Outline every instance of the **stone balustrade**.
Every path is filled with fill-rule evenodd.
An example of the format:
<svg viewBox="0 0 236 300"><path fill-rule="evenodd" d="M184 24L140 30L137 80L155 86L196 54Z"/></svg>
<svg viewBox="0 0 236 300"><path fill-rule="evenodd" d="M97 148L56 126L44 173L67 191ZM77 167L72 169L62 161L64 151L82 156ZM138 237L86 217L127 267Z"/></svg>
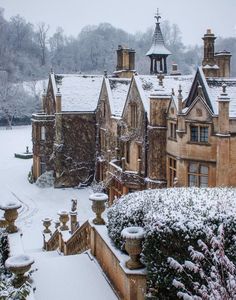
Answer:
<svg viewBox="0 0 236 300"><path fill-rule="evenodd" d="M76 230L68 240L64 242L64 252L63 250L64 255L68 255L79 254L89 249L90 249L90 225L88 221L86 221L82 226L76 229Z"/></svg>
<svg viewBox="0 0 236 300"><path fill-rule="evenodd" d="M145 185L144 177L141 174L140 169L138 172L126 170L122 170L122 168L114 161L113 161L109 163L109 172L112 177L116 177L120 182L124 182L127 184L135 185L139 186L141 185Z"/></svg>
<svg viewBox="0 0 236 300"><path fill-rule="evenodd" d="M53 234L52 234L48 240L47 241L47 237L44 233L43 236L44 240L44 244L43 248L47 251L52 251L56 250L59 246L59 233L58 229L56 229Z"/></svg>

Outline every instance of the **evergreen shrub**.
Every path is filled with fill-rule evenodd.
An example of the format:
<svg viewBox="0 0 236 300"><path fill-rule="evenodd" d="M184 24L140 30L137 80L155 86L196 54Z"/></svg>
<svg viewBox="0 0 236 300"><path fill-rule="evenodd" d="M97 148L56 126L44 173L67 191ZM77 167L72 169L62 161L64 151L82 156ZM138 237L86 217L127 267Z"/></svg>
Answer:
<svg viewBox="0 0 236 300"><path fill-rule="evenodd" d="M225 230L225 249L226 253L233 262L236 262L236 246L235 242L236 232L236 189L228 188L173 188L171 189L148 190L129 194L120 198L108 211L108 234L118 248L124 250L124 242L121 236L122 229L128 226L143 226L146 232L143 246L142 259L147 268L147 299L177 299L176 290L172 283L174 279L178 280L180 277L177 270L169 267L168 258L170 257L181 263L189 259L189 254L188 250L189 246L197 247L197 241L200 239L204 241L209 227L215 232L219 225L223 223ZM183 277L181 277L182 282L188 287L188 280L183 282ZM193 280L200 280L197 275Z"/></svg>

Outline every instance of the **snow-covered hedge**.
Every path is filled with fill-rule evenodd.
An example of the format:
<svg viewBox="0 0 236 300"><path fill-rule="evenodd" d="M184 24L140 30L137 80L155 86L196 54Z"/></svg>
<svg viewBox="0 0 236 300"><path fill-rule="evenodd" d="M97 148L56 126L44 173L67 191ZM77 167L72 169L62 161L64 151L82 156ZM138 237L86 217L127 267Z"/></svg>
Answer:
<svg viewBox="0 0 236 300"><path fill-rule="evenodd" d="M143 259L147 267L148 295L150 299L176 299L176 290L171 283L178 277L177 271L170 268L167 257L171 257L182 263L189 258L188 250L189 246L197 247L197 241L200 239L205 240L206 230L208 226L214 230L218 229L219 224L224 223L225 233L225 240L226 254L236 263L236 247L235 243L236 229L236 189L216 188L212 189L184 188L174 188L172 189L150 190L129 194L123 197L108 210L108 231L109 235L117 246L123 249L124 242L121 236L121 232L124 227L131 226L144 226L146 232L143 250Z"/></svg>

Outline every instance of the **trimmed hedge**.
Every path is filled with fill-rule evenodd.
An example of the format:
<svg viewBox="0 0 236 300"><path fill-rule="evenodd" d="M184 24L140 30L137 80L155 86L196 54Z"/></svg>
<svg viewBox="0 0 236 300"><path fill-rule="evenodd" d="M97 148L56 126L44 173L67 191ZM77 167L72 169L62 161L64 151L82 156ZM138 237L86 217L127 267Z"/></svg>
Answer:
<svg viewBox="0 0 236 300"><path fill-rule="evenodd" d="M188 247L191 245L197 249L197 239L205 240L206 230L209 227L216 231L219 225L224 222L226 243L225 242L226 254L236 263L236 248L234 236L236 236L236 189L218 188L209 189L187 188L172 188L174 189L148 190L126 195L119 199L108 211L108 234L118 248L123 249L124 242L121 236L122 229L128 226L144 226L146 233L143 249L142 258L147 268L147 282L148 288L147 299L177 299L176 293L176 289L172 284L173 279L178 279L179 275L176 271L170 268L167 260L169 256L181 263L189 259ZM192 278L196 281L200 278ZM187 279L184 284L188 285Z"/></svg>

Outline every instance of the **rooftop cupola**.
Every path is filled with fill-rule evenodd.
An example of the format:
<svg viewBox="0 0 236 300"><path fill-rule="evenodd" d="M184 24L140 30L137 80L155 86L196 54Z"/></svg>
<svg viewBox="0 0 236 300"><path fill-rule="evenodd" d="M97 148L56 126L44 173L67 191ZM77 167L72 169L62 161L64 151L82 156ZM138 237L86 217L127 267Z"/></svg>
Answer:
<svg viewBox="0 0 236 300"><path fill-rule="evenodd" d="M150 67L150 74L156 74L161 71L165 74L167 74L167 65L166 61L167 57L172 53L166 48L163 36L161 31L160 22L161 17L159 13L159 10L157 10L157 14L155 15L156 21L156 25L155 30L153 36L151 48L149 50L145 55L150 57L151 64Z"/></svg>

